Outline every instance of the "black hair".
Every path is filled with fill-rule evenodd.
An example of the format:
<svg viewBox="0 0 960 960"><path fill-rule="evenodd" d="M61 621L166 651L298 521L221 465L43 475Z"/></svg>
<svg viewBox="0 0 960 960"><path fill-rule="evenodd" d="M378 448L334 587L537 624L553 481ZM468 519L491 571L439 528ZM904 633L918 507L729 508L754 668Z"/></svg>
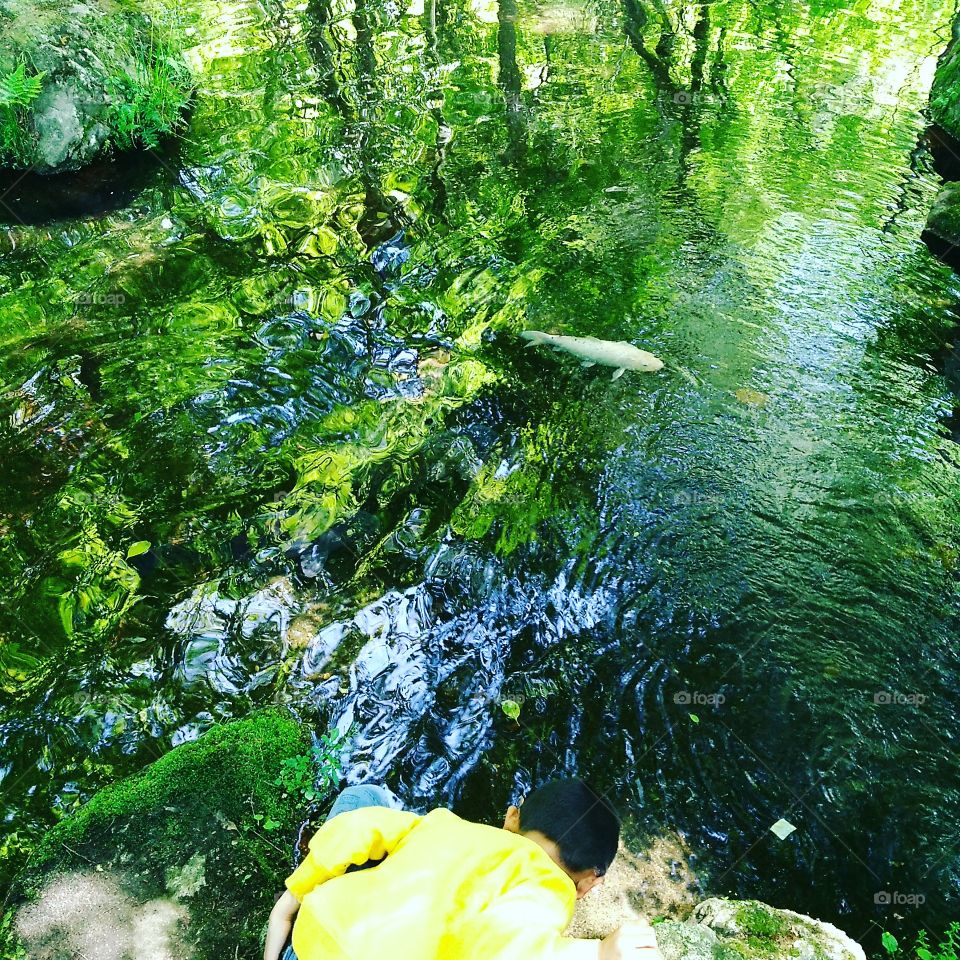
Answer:
<svg viewBox="0 0 960 960"><path fill-rule="evenodd" d="M619 818L610 803L600 797L583 781L576 779L566 779L547 782L530 793L520 807L520 828L521 832L538 831L557 844L562 861L570 872L577 873L592 869L601 877L611 864L617 852L620 829Z"/></svg>

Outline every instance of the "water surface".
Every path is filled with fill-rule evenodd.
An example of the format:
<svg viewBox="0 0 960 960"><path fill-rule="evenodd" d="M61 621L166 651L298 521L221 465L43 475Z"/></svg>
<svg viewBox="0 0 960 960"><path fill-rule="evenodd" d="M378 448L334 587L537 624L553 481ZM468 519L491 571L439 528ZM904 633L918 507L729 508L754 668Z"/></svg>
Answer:
<svg viewBox="0 0 960 960"><path fill-rule="evenodd" d="M185 143L148 174L145 189L123 210L31 227L9 220L0 234L0 369L2 373L0 548L4 850L10 869L51 818L214 722L279 699L323 725L357 726L350 777L384 779L417 809L444 802L483 820L548 774L581 772L613 797L641 831L675 827L687 833L713 888L836 920L855 937L943 922L958 887L957 452L944 424L954 407L943 378L960 286L918 240L937 181L922 145L926 96L954 11L940 2L551 3L426 0L408 10L386 1L247 2L184 13L200 89ZM663 373L622 377L540 349L522 350L523 328L627 340L664 358ZM782 816L799 828L783 842L768 830ZM504 697L522 704L519 724L499 708ZM909 907L881 902L888 891L915 898Z"/></svg>

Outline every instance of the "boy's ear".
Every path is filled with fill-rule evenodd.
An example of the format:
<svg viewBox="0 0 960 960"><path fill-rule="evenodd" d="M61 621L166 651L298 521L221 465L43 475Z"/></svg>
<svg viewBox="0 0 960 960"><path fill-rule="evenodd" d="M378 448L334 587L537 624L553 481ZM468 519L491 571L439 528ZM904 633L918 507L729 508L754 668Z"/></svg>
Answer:
<svg viewBox="0 0 960 960"><path fill-rule="evenodd" d="M518 807L511 805L507 809L504 821L503 828L509 832L520 833L520 817Z"/></svg>

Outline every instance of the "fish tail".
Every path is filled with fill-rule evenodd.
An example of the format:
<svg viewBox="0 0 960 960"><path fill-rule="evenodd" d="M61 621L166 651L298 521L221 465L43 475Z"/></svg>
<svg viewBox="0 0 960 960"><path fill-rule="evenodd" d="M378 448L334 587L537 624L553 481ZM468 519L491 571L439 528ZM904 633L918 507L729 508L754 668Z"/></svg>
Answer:
<svg viewBox="0 0 960 960"><path fill-rule="evenodd" d="M520 338L530 341L526 345L528 348L536 345L549 342L548 335L540 331L530 330L520 332Z"/></svg>

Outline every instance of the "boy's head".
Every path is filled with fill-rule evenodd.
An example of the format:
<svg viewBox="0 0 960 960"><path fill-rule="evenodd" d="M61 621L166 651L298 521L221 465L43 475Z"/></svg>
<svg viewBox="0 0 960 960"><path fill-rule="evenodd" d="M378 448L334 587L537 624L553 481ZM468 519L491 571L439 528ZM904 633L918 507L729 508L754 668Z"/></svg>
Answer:
<svg viewBox="0 0 960 960"><path fill-rule="evenodd" d="M508 809L504 824L505 829L525 835L539 844L571 878L576 886L578 899L600 882L617 853L620 828L619 819L610 805L582 781L576 779L553 780L539 787L523 800L521 808L512 806Z"/></svg>

